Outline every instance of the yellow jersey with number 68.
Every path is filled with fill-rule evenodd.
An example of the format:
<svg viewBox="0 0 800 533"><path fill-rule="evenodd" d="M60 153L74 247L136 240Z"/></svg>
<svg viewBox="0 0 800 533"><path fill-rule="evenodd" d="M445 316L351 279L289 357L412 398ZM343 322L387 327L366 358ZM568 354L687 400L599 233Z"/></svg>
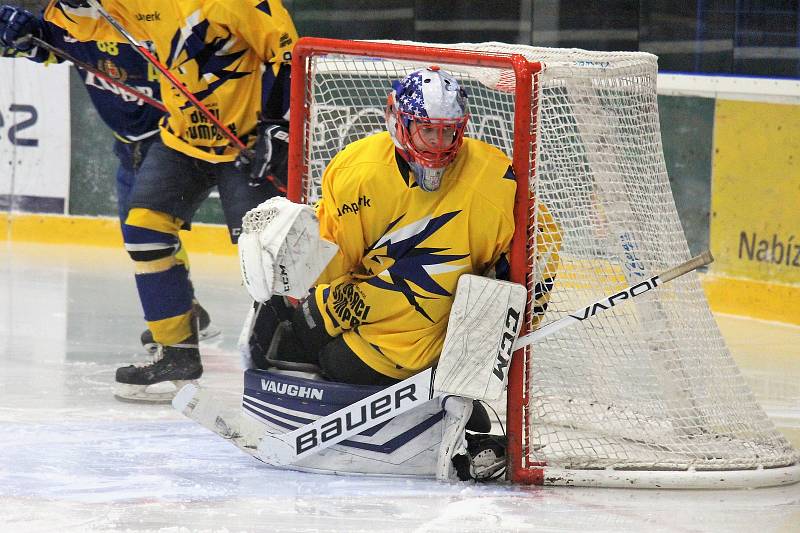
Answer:
<svg viewBox="0 0 800 533"><path fill-rule="evenodd" d="M262 92L275 82L281 66L290 64L292 49L298 37L292 19L279 0L103 0L102 7L136 39L152 43L156 57L172 74L226 126L246 144L251 145L255 139L255 129L262 107ZM192 157L214 162L234 161L238 151L168 80L160 77L161 97L168 111L161 124L161 136L165 144ZM82 41L105 41L126 42L123 36L93 8L74 8L52 1L45 11L45 19L65 29L75 38Z"/></svg>
<svg viewBox="0 0 800 533"><path fill-rule="evenodd" d="M417 186L407 164L397 154L389 133L380 133L352 143L332 160L324 173L322 199L317 207L321 237L339 244L340 250L321 276L314 295L330 335L342 335L348 346L369 366L380 373L399 379L408 377L434 364L441 350L458 278L465 273L482 275L505 257L514 232L513 209L516 185L509 158L499 150L483 142L466 138L456 158L445 171L440 188L434 192L426 192Z"/></svg>

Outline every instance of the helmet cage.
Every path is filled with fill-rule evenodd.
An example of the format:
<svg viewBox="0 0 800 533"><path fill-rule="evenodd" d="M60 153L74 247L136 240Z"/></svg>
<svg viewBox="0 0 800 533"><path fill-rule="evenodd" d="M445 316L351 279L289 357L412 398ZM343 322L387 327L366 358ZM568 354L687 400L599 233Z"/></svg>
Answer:
<svg viewBox="0 0 800 533"><path fill-rule="evenodd" d="M442 169L451 163L455 158L463 142L463 138L469 118L468 112L457 118L430 118L408 113L396 108L397 139L412 161L419 164L423 167L433 169ZM416 127L412 134L412 121Z"/></svg>

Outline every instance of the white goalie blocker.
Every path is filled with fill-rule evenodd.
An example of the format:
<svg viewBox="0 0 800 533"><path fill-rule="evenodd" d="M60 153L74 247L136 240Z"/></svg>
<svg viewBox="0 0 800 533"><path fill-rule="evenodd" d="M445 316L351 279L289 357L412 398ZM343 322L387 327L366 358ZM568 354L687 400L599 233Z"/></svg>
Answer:
<svg viewBox="0 0 800 533"><path fill-rule="evenodd" d="M262 303L275 295L283 295L298 298L303 298L338 250L338 246L319 237L319 224L313 208L304 204L296 204L282 197L270 198L243 216L242 233L239 237L238 246L241 273L245 287L254 300Z"/></svg>

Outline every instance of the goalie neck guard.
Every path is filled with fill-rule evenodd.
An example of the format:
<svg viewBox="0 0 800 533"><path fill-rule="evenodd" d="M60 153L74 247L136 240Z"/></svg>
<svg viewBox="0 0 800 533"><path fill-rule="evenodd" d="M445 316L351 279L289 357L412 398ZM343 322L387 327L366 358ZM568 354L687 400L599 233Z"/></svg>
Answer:
<svg viewBox="0 0 800 533"><path fill-rule="evenodd" d="M418 184L422 189L430 192L438 190L445 169L455 158L461 146L468 119L466 92L450 74L434 66L411 73L402 80L393 82L393 90L388 97L386 113L387 128L402 156L408 162Z"/></svg>

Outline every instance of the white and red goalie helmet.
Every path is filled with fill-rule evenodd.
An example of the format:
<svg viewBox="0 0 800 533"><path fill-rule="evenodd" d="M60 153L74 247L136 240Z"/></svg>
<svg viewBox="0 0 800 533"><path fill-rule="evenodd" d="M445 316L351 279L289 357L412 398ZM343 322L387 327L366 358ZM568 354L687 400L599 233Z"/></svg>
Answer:
<svg viewBox="0 0 800 533"><path fill-rule="evenodd" d="M386 114L387 128L395 144L410 166L418 185L425 191L434 191L439 188L444 170L455 158L463 142L463 137L469 117L467 110L467 94L453 76L435 65L412 73L401 80L393 82L393 90L389 93Z"/></svg>

